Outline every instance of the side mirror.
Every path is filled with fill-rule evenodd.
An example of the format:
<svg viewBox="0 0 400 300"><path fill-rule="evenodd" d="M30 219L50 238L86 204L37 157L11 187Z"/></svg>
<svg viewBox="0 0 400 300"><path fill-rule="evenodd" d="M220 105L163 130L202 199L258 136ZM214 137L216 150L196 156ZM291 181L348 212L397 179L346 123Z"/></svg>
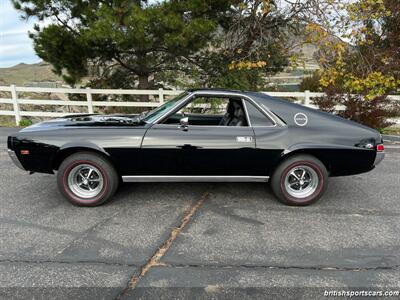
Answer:
<svg viewBox="0 0 400 300"><path fill-rule="evenodd" d="M187 131L188 129L189 122L189 118L188 117L184 117L180 119L180 127L178 127L184 131Z"/></svg>

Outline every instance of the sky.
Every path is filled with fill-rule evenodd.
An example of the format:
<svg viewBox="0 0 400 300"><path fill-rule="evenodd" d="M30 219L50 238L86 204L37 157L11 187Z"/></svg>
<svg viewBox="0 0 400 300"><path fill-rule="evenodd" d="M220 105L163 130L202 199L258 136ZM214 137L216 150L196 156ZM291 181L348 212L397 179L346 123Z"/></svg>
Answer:
<svg viewBox="0 0 400 300"><path fill-rule="evenodd" d="M10 0L0 0L0 67L9 67L21 63L28 63L30 64L40 62L41 60L35 53L33 49L32 41L28 36L28 31L33 29L34 20L21 20L19 13L14 9ZM156 3L163 0L151 0L150 3Z"/></svg>
<svg viewBox="0 0 400 300"><path fill-rule="evenodd" d="M21 63L36 63L41 61L41 59L35 55L32 44L32 40L28 36L28 31L33 29L34 20L25 21L21 19L17 11L13 7L10 0L0 0L0 67L9 67Z"/></svg>

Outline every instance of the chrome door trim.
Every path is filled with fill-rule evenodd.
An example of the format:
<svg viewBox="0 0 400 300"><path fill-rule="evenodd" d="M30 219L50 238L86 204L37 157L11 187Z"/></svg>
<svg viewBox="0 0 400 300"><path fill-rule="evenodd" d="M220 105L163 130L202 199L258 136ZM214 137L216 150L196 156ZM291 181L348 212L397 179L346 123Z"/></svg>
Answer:
<svg viewBox="0 0 400 300"><path fill-rule="evenodd" d="M171 109L166 112L151 123L152 125L157 124L158 124L159 121L168 115L169 115L170 112L173 111L183 103L187 103L185 102L194 95L193 94L192 92L189 92L187 96L182 99L172 107L171 108Z"/></svg>
<svg viewBox="0 0 400 300"><path fill-rule="evenodd" d="M247 107L244 99L243 98L241 99L243 108L245 113L246 119L247 117L248 126L251 127L252 127L252 126L249 114L248 113Z"/></svg>
<svg viewBox="0 0 400 300"><path fill-rule="evenodd" d="M198 90L200 91L189 92L189 94L167 112L161 116L152 123L153 125L157 124L165 118L177 111L184 106L185 106L188 101L194 96L200 95L215 96L219 96L223 97L224 96L242 98L247 100L255 106L269 118L273 123L273 125L264 127L277 127L277 122L273 114L268 111L268 108L259 104L253 99L251 97L239 92L234 92L212 91L204 91ZM250 118L247 119L251 122ZM245 127L251 127L250 125Z"/></svg>
<svg viewBox="0 0 400 300"><path fill-rule="evenodd" d="M136 176L122 176L123 182L266 182L269 180L269 176L175 176L155 175L157 176L151 175L140 175Z"/></svg>
<svg viewBox="0 0 400 300"><path fill-rule="evenodd" d="M272 113L269 112L267 107L266 106L262 107L259 103L249 96L243 93L238 92L234 92L214 91L206 91L198 90L200 91L195 91L191 94L194 95L213 95L237 97L248 100L251 103L255 106L269 118L273 123L273 125L264 127L276 127L277 125L277 121L276 123L275 117L273 117Z"/></svg>

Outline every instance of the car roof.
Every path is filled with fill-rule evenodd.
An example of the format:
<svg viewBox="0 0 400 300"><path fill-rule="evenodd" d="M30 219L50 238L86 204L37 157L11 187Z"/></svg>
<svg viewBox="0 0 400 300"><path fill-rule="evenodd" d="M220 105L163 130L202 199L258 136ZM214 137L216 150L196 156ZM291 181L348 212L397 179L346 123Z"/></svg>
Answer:
<svg viewBox="0 0 400 300"><path fill-rule="evenodd" d="M195 89L191 89L187 90L187 92L192 93L197 93L201 94L203 92L209 94L213 92L220 94L226 93L226 94L239 96L244 95L250 97L257 102L261 100L265 102L265 101L270 102L270 101L275 102L287 102L285 100L273 97L266 94L265 93L249 91L241 90L228 89L218 88L199 88Z"/></svg>
<svg viewBox="0 0 400 300"><path fill-rule="evenodd" d="M192 93L202 93L200 92L210 93L214 92L219 93L223 93L234 94L251 96L251 95L255 96L256 95L260 96L264 98L274 99L274 98L264 93L260 92L249 91L243 90L228 89L220 88L197 88L195 89L188 89L187 92Z"/></svg>
<svg viewBox="0 0 400 300"><path fill-rule="evenodd" d="M189 89L188 92L203 92L201 91L208 92L213 92L211 91L220 92L239 93L246 93L246 91L240 90L227 89L221 88L195 88L193 89Z"/></svg>

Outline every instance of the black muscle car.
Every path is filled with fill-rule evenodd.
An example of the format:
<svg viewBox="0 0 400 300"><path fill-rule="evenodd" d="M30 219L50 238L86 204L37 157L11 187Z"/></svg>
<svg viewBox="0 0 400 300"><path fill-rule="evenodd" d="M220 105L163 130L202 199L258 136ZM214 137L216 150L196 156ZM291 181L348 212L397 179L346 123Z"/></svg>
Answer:
<svg viewBox="0 0 400 300"><path fill-rule="evenodd" d="M270 182L271 189L278 199L287 205L308 205L319 199L326 189L328 177L357 174L372 170L384 157L384 149L381 136L377 131L333 115L265 95L261 93L205 89L187 91L149 112L138 115L75 115L44 122L31 126L8 138L8 151L15 164L22 169L32 172L51 173L57 172L57 180L60 191L73 204L88 206L100 205L112 197L120 182L222 181L227 182Z"/></svg>

